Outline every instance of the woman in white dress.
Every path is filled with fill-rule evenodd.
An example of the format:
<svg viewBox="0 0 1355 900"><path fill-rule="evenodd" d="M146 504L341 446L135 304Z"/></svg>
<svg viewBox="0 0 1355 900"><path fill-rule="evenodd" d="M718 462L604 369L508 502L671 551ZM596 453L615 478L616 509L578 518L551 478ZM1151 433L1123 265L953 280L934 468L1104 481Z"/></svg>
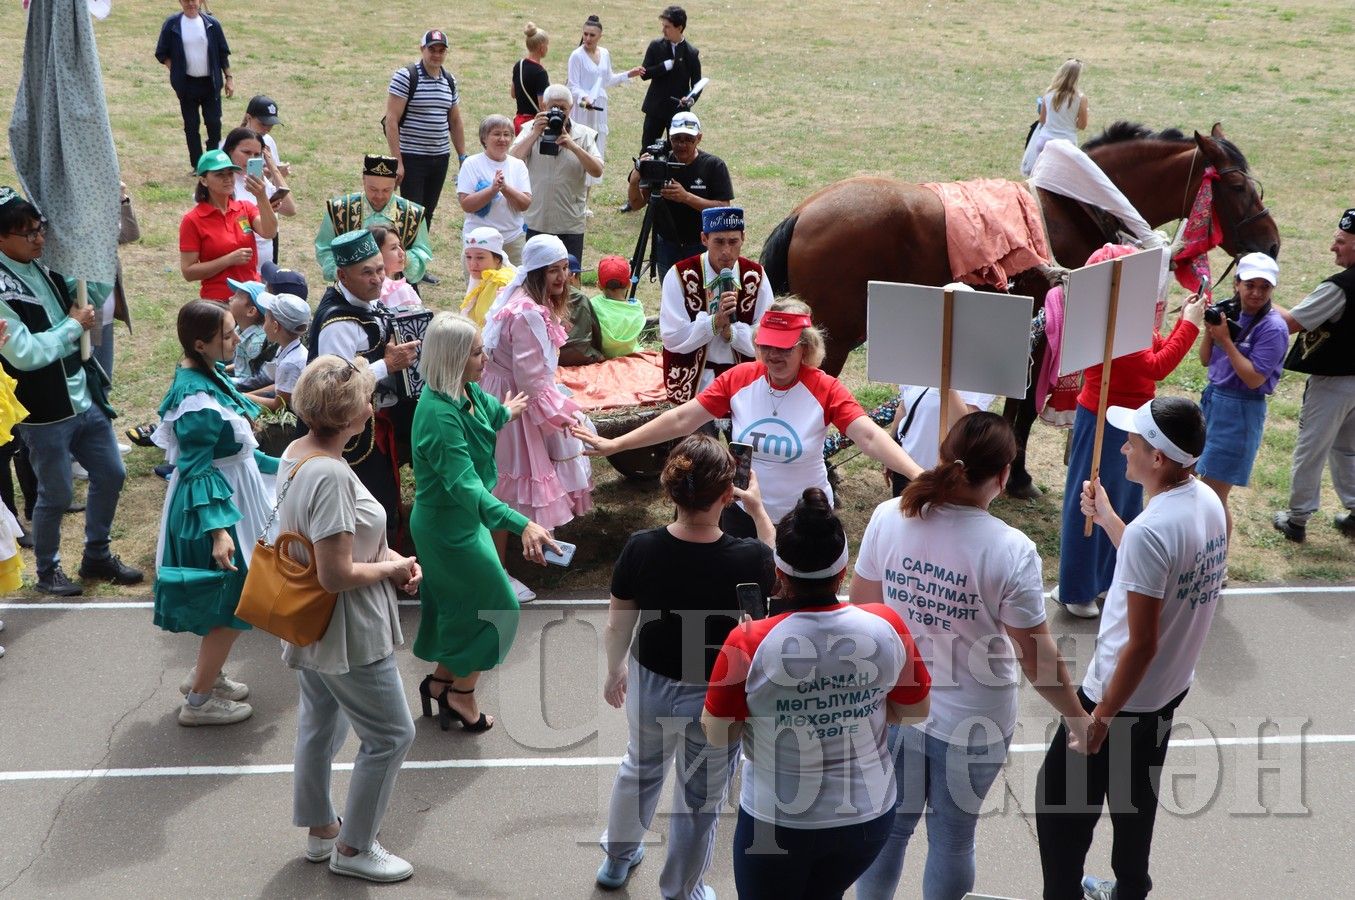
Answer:
<svg viewBox="0 0 1355 900"><path fill-rule="evenodd" d="M620 84L643 73L644 69L641 65L620 73L613 72L609 51L599 45L602 29L599 17L591 14L584 23L580 45L571 52L568 62L567 85L574 97L575 103L571 116L574 121L594 129L598 134L597 142L599 154L605 159L608 128L608 88ZM586 182L589 188L601 180L588 175Z"/></svg>
<svg viewBox="0 0 1355 900"><path fill-rule="evenodd" d="M1021 170L1023 176L1029 177L1040 153L1048 141L1062 138L1077 144L1077 132L1087 127L1089 113L1088 98L1077 88L1083 64L1080 60L1073 58L1062 64L1048 88L1038 101L1039 126L1029 140L1022 159Z"/></svg>

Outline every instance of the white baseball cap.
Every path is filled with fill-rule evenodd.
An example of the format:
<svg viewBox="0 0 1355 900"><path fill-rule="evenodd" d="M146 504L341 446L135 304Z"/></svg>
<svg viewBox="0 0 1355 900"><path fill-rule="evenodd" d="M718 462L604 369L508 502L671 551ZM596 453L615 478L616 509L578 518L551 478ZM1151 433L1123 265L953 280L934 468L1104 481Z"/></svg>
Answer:
<svg viewBox="0 0 1355 900"><path fill-rule="evenodd" d="M1242 281L1260 278L1275 286L1278 282L1278 262L1265 253L1255 252L1244 255L1239 261L1237 269L1237 278Z"/></svg>
<svg viewBox="0 0 1355 900"><path fill-rule="evenodd" d="M1112 406L1107 409L1106 421L1114 427L1126 432L1140 435L1153 447L1174 461L1184 466L1194 465L1200 458L1184 451L1166 435L1153 417L1151 410L1152 400L1135 409L1124 407Z"/></svg>
<svg viewBox="0 0 1355 900"><path fill-rule="evenodd" d="M701 124L695 114L687 111L683 111L676 114L671 121L669 131L669 136L678 135L686 135L697 136L701 135Z"/></svg>

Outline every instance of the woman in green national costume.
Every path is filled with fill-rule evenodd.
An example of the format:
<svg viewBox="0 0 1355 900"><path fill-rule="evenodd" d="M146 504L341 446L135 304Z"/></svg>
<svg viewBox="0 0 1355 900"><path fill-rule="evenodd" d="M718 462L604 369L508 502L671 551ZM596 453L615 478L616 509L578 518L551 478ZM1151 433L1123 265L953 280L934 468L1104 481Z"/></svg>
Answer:
<svg viewBox="0 0 1355 900"><path fill-rule="evenodd" d="M413 462L416 490L410 526L424 574L421 596L422 617L412 652L437 667L419 686L424 716L431 716L433 702L438 703L440 726L446 731L455 717L466 731L477 733L492 727L493 718L480 712L473 693L480 674L502 662L516 634L519 606L491 539L491 530L504 529L521 535L525 559L544 565L544 547L555 546L548 532L492 495L497 479L495 448L497 432L526 408L527 396L523 392L500 403L477 385L486 359L475 323L460 314L444 312L435 315L425 334L420 365L425 385L418 402L412 426Z"/></svg>
<svg viewBox="0 0 1355 900"><path fill-rule="evenodd" d="M275 475L279 461L258 451L251 420L260 410L236 390L223 371L239 340L235 322L226 306L195 299L180 310L176 327L184 356L160 408L161 423L152 437L174 467L166 496L156 557L157 577L154 592L154 622L167 632L189 632L202 636L196 666L179 686L186 699L179 713L179 723L188 726L230 724L250 717L253 708L243 701L249 687L228 677L222 667L238 634L251 626L234 616L252 548L271 511L274 493L262 475Z"/></svg>

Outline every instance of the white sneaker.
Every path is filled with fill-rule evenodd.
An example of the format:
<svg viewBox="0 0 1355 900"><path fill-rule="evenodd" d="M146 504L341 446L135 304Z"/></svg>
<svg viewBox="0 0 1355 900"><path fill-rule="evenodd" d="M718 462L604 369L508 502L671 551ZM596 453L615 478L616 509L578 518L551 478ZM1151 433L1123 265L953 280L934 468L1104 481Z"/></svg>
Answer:
<svg viewBox="0 0 1355 900"><path fill-rule="evenodd" d="M246 699L250 693L247 684L233 680L222 670L219 674L213 686L212 695L225 700L238 701ZM196 676L196 667L193 667L179 686L179 692L186 697L191 690Z"/></svg>
<svg viewBox="0 0 1355 900"><path fill-rule="evenodd" d="M330 859L334 851L334 846L337 838L322 838L308 834L305 857L308 861L316 863L324 862Z"/></svg>
<svg viewBox="0 0 1355 900"><path fill-rule="evenodd" d="M514 591L516 598L521 603L525 603L533 601L538 596L532 589L515 577L509 576L510 585Z"/></svg>
<svg viewBox="0 0 1355 900"><path fill-rule="evenodd" d="M200 707L193 707L186 700L179 710L178 721L180 725L191 727L206 725L224 725L237 723L249 718L253 711L251 705L211 696Z"/></svg>
<svg viewBox="0 0 1355 900"><path fill-rule="evenodd" d="M132 445L118 441L117 445L119 453L124 456L130 453L132 449Z"/></svg>
<svg viewBox="0 0 1355 900"><path fill-rule="evenodd" d="M1100 613L1096 600L1104 600L1105 592L1098 594L1096 599L1090 602L1081 604L1065 604L1059 599L1060 591L1059 585L1055 587L1045 595L1047 601L1060 604L1068 613L1076 617L1089 619L1099 617Z"/></svg>
<svg viewBox="0 0 1355 900"><path fill-rule="evenodd" d="M76 461L72 460L71 466L73 478L79 480L88 480L89 476L88 471Z"/></svg>
<svg viewBox="0 0 1355 900"><path fill-rule="evenodd" d="M329 870L336 874L360 878L376 882L395 882L405 880L413 874L413 867L410 863L386 850L374 840L369 850L352 856L346 856L336 850L329 858Z"/></svg>
<svg viewBox="0 0 1355 900"><path fill-rule="evenodd" d="M0 659L1 657L2 659L5 654L5 648L2 646L0 646Z"/></svg>

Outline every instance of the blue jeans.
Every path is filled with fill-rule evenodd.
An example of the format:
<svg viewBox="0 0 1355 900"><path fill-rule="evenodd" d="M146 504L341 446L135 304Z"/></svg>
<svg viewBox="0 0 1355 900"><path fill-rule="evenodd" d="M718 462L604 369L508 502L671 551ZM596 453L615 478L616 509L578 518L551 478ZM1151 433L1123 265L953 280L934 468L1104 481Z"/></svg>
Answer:
<svg viewBox="0 0 1355 900"><path fill-rule="evenodd" d="M718 815L723 805L739 749L738 742L721 748L706 743L699 721L708 686L678 682L647 669L633 658L629 658L626 709L629 726L629 743L616 778L610 803L607 829L600 842L609 857L631 861L651 824L668 769L676 763L673 807L668 836L668 852L659 880L661 897L683 899L705 897L704 876L712 860Z"/></svg>
<svg viewBox="0 0 1355 900"><path fill-rule="evenodd" d="M893 897L903 869L906 848L925 807L927 815L928 850L924 869L921 896L927 900L959 900L973 888L975 877L975 832L982 803L1003 765L1010 739L991 744L974 743L969 746L955 745L910 726L891 729L891 747L896 747L895 774L899 797L892 829L884 848L857 883L857 900Z"/></svg>
<svg viewBox="0 0 1355 900"><path fill-rule="evenodd" d="M45 424L19 424L18 430L28 449L29 459L37 478L37 499L32 520L35 554L39 576L48 573L60 563L60 532L62 517L71 502L73 486L71 464L72 457L89 472L89 486L86 504L84 557L93 560L108 559L110 530L125 477L125 470L110 419L96 405L64 421Z"/></svg>
<svg viewBox="0 0 1355 900"><path fill-rule="evenodd" d="M733 867L739 900L839 900L877 856L885 842L893 815L889 812L868 821L836 827L807 829L776 825L754 818L740 805L733 843ZM780 852L749 852L769 843L765 835L766 829L773 829L772 842Z"/></svg>
<svg viewBox="0 0 1355 900"><path fill-rule="evenodd" d="M99 363L111 382L113 376L114 356L114 331L115 321L101 327L101 343L91 345L91 351L93 356Z"/></svg>

